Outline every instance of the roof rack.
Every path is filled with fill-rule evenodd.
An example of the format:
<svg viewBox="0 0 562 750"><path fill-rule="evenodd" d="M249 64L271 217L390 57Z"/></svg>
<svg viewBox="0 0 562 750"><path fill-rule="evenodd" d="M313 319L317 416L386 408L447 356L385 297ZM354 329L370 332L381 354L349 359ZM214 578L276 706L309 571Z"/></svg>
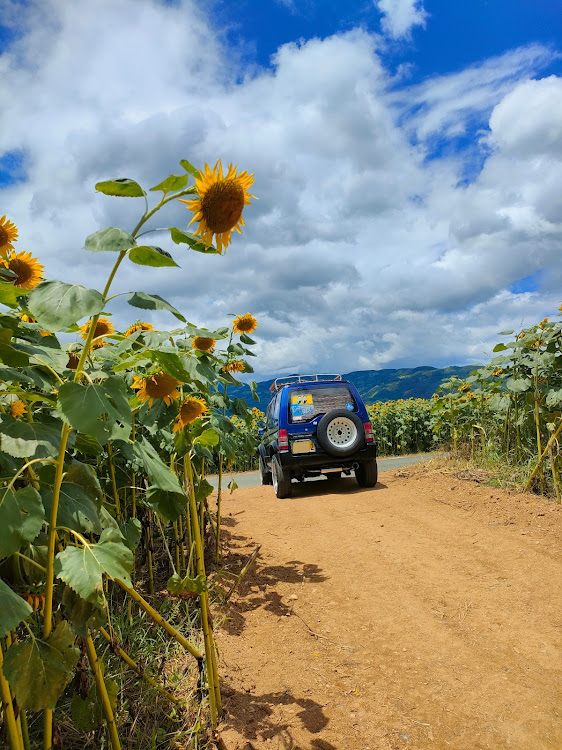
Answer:
<svg viewBox="0 0 562 750"><path fill-rule="evenodd" d="M339 374L316 374L312 375L295 375L283 377L275 379L270 387L270 391L273 393L278 391L284 386L295 383L304 383L322 381L326 380L331 381L338 380L342 380L342 376Z"/></svg>

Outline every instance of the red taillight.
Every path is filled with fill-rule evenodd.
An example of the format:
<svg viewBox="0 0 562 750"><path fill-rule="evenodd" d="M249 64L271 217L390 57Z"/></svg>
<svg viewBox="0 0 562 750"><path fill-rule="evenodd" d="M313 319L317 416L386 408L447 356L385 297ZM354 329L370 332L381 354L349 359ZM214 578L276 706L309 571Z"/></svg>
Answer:
<svg viewBox="0 0 562 750"><path fill-rule="evenodd" d="M366 443L373 443L374 441L373 435L372 428L370 421L368 421L364 423L364 428Z"/></svg>
<svg viewBox="0 0 562 750"><path fill-rule="evenodd" d="M286 429L279 429L278 434L278 445L279 451L283 451L285 452L289 450L289 445L288 434Z"/></svg>

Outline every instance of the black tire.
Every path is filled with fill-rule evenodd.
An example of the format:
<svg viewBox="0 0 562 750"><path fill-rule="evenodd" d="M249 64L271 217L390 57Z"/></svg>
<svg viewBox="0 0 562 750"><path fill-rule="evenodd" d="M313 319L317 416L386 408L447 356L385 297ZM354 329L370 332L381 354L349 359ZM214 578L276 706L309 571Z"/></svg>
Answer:
<svg viewBox="0 0 562 750"><path fill-rule="evenodd" d="M360 419L354 412L344 409L337 409L325 414L317 425L317 440L324 451L330 455L338 457L346 457L354 453L365 445L365 436L363 424Z"/></svg>
<svg viewBox="0 0 562 750"><path fill-rule="evenodd" d="M284 470L277 456L274 456L272 460L272 482L275 493L278 498L282 499L291 497L292 493L292 487L290 474Z"/></svg>
<svg viewBox="0 0 562 750"><path fill-rule="evenodd" d="M378 469L376 459L371 460L360 463L355 472L356 479L360 487L371 488L377 484L378 476Z"/></svg>
<svg viewBox="0 0 562 750"><path fill-rule="evenodd" d="M271 471L267 469L266 463L263 457L260 454L259 459L259 470L261 482L262 485L272 485L272 475Z"/></svg>

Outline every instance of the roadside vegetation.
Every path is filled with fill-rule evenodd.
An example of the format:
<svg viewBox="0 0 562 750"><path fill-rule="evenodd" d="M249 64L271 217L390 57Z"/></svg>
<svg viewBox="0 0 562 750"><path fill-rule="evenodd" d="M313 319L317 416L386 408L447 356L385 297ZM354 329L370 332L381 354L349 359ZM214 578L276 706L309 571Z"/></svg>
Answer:
<svg viewBox="0 0 562 750"><path fill-rule="evenodd" d="M212 511L206 501L213 488L204 478L213 459L220 470L250 445L240 438L239 424L251 426L257 417L243 400L230 397L229 388L239 384L235 374L251 372L252 334L259 322L249 313L231 316L215 331L192 324L164 298L141 290L113 296L113 279L129 262L154 271L164 266L182 272L171 254L145 242L152 231L166 232L182 254L182 265L189 265L189 251L218 256L229 246L232 230L241 230L243 208L250 202L253 177L231 165L224 173L220 162L200 171L184 159L181 175L170 175L147 192L134 180L120 179L98 183L95 188L105 195L138 200L145 206L133 231L107 226L86 238L85 249L110 261L103 291L44 278L44 265L29 252L16 251L20 231L12 219L0 218L0 366L0 692L2 703L0 746L16 750L64 748L199 748L213 737L222 712L211 606L216 596L227 596L233 580L220 587L205 569L220 570L222 486ZM147 221L171 201L185 202L196 231L146 229ZM115 299L124 295L135 314L126 331L117 330L110 315ZM147 310L166 311L177 328L160 331L137 317Z"/></svg>

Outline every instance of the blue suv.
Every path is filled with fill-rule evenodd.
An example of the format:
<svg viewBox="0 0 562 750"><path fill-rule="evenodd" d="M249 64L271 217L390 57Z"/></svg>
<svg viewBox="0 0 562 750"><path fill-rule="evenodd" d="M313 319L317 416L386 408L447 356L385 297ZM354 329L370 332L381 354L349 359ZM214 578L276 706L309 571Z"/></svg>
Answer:
<svg viewBox="0 0 562 750"><path fill-rule="evenodd" d="M376 448L371 426L365 406L355 386L338 375L296 375L276 379L271 387L272 398L267 408L266 421L259 447L259 465L262 485L272 484L278 498L288 498L292 494L292 478L302 481L307 477L325 475L329 478L340 478L342 473L349 476L353 470L360 487L375 487L377 480Z"/></svg>

